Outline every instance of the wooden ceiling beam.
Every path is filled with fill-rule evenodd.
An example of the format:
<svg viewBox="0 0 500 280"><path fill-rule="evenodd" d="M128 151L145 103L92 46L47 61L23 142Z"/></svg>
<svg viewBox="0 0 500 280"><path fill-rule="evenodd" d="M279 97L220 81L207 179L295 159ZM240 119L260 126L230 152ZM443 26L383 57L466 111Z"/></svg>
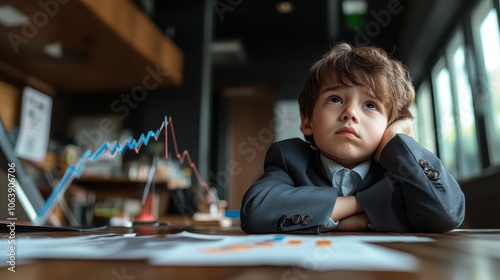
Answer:
<svg viewBox="0 0 500 280"><path fill-rule="evenodd" d="M139 86L150 89L181 85L183 77L183 52L155 26L153 22L129 0L78 0L49 0L45 1L31 0L18 1L10 0L0 0L0 6L9 5L24 14L31 21L26 24L10 27L0 24L0 59L29 75L48 83L58 90L69 92L95 92L129 90Z"/></svg>

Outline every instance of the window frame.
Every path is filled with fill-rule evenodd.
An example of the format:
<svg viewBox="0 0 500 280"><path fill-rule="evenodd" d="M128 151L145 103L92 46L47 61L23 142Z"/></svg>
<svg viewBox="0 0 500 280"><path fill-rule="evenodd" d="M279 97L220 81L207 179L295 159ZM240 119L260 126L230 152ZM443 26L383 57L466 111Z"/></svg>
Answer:
<svg viewBox="0 0 500 280"><path fill-rule="evenodd" d="M462 96L459 87L459 79L454 57L457 50L461 47L463 47L464 57L464 64L467 77L466 77L469 88L469 92L472 103L472 114L474 119L475 141L475 145L477 148L479 142L478 135L477 119L475 107L474 96L471 80L471 76L469 66L469 57L467 56L468 50L465 40L465 34L463 29L459 24L455 29L451 38L446 45L445 52L446 62L450 75L454 119L457 136L457 164L458 174L460 178L468 178L477 175L481 172L482 167L480 166L476 169L471 169L465 166L465 162L471 159L466 158L465 152L466 150L465 145L466 139L464 131L464 126L462 116L462 109L464 105L461 100ZM476 152L478 157L474 159L479 166L481 163L481 155L479 147Z"/></svg>
<svg viewBox="0 0 500 280"><path fill-rule="evenodd" d="M484 138L482 141L484 147L482 154L485 159L483 159L483 168L498 165L500 165L500 154L495 154L495 133L500 134L500 129L497 131L494 120L495 116L490 104L487 100L491 98L489 95L490 81L484 60L483 45L481 41L480 26L481 22L486 18L489 12L493 9L495 9L497 16L497 24L500 32L500 15L497 1L491 0L482 0L474 6L469 16L470 16L471 39L474 47L475 66L477 70L475 80L476 78L475 84L478 91L478 95L482 100L482 104L478 105L478 111L481 111L482 126L483 128L481 132Z"/></svg>
<svg viewBox="0 0 500 280"><path fill-rule="evenodd" d="M433 96L431 83L427 77L419 86L416 91L416 121L418 134L417 137L419 143L427 149L435 154L439 154L436 136L436 127L435 112Z"/></svg>
<svg viewBox="0 0 500 280"><path fill-rule="evenodd" d="M454 95L451 78L452 74L449 67L446 54L443 54L433 66L431 72L432 88L435 120L437 135L436 139L439 152L439 156L447 169L454 177L459 178L461 177L458 161L459 157L459 148L458 141L459 135L457 129L458 126L455 112ZM444 140L445 136L443 121L443 115L441 111L440 113L443 94L439 90L439 75L443 69L446 69L449 75L447 87L449 88L450 100L452 108L451 111L451 117L454 128L452 130L454 138L454 146L452 149L452 154L446 154L446 147L449 147L449 143Z"/></svg>

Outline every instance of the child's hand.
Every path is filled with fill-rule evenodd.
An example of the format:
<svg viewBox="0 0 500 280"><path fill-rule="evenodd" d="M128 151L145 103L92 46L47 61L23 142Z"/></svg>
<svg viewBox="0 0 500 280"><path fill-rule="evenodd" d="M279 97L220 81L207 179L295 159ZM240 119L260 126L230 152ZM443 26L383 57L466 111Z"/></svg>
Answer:
<svg viewBox="0 0 500 280"><path fill-rule="evenodd" d="M375 153L375 155L374 159L376 162L380 162L380 158L382 151L387 143L394 137L399 133L405 134L411 137L413 137L413 131L412 129L413 125L409 118L404 118L402 119L397 120L387 127L380 143Z"/></svg>
<svg viewBox="0 0 500 280"><path fill-rule="evenodd" d="M370 221L366 213L362 212L363 213L356 214L343 219L339 221L339 223L335 229L335 230L340 231L365 231L369 230L368 224L369 226Z"/></svg>

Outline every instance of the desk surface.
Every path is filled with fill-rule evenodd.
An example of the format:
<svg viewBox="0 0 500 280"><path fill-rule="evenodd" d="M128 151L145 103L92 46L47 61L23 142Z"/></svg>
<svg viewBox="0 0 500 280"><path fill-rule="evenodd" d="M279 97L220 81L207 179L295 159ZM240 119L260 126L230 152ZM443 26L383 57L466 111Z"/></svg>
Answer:
<svg viewBox="0 0 500 280"><path fill-rule="evenodd" d="M419 265L416 271L408 272L382 271L344 271L338 270L322 272L289 267L261 266L241 266L219 267L195 266L151 266L144 260L115 260L39 260L29 264L17 265L15 273L8 271L6 267L0 267L0 280L13 279L52 280L57 279L128 280L151 279L257 279L261 280L272 279L379 279L387 280L394 279L439 279L443 280L476 279L485 280L498 278L500 274L500 260L471 245L470 240L483 241L500 241L500 230L461 230L442 234L400 234L392 233L358 232L344 233L334 232L327 234L332 236L353 235L413 235L433 238L435 242L416 243L412 242L399 242L375 243L378 245L408 253L416 257L419 261ZM131 229L117 228L110 228L99 232L112 233L134 232L138 235L162 235L186 230L197 233L210 234L239 235L244 233L238 228L221 229L210 226L168 227L146 227L142 226ZM17 233L16 236L71 236L85 234L93 234L97 232L66 232L57 232ZM0 234L0 241L5 242L6 234Z"/></svg>

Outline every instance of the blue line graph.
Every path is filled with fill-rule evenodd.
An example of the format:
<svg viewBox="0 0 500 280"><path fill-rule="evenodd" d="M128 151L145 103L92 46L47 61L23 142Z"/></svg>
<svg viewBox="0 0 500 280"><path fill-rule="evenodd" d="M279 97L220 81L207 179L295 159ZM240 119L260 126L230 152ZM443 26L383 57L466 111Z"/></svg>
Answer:
<svg viewBox="0 0 500 280"><path fill-rule="evenodd" d="M94 152L89 149L85 151L81 158L76 163L68 167L59 183L48 198L44 205L39 211L35 220L35 224L43 225L46 222L51 212L57 204L57 202L75 178L79 178L83 171L87 162L99 160L100 156L107 151L112 155L118 152L122 154L128 150L134 150L137 154L143 145L147 146L151 139L157 141L162 131L165 129L165 158L168 158L168 132L167 128L169 125L177 158L182 165L187 158L189 165L193 170L199 184L206 189L207 193L211 193L209 185L202 179L196 166L189 155L189 151L185 150L180 154L175 135L172 118L165 116L160 128L155 131L151 130L146 134L142 133L137 141L131 136L127 142L122 145L115 140L112 145L106 141Z"/></svg>

